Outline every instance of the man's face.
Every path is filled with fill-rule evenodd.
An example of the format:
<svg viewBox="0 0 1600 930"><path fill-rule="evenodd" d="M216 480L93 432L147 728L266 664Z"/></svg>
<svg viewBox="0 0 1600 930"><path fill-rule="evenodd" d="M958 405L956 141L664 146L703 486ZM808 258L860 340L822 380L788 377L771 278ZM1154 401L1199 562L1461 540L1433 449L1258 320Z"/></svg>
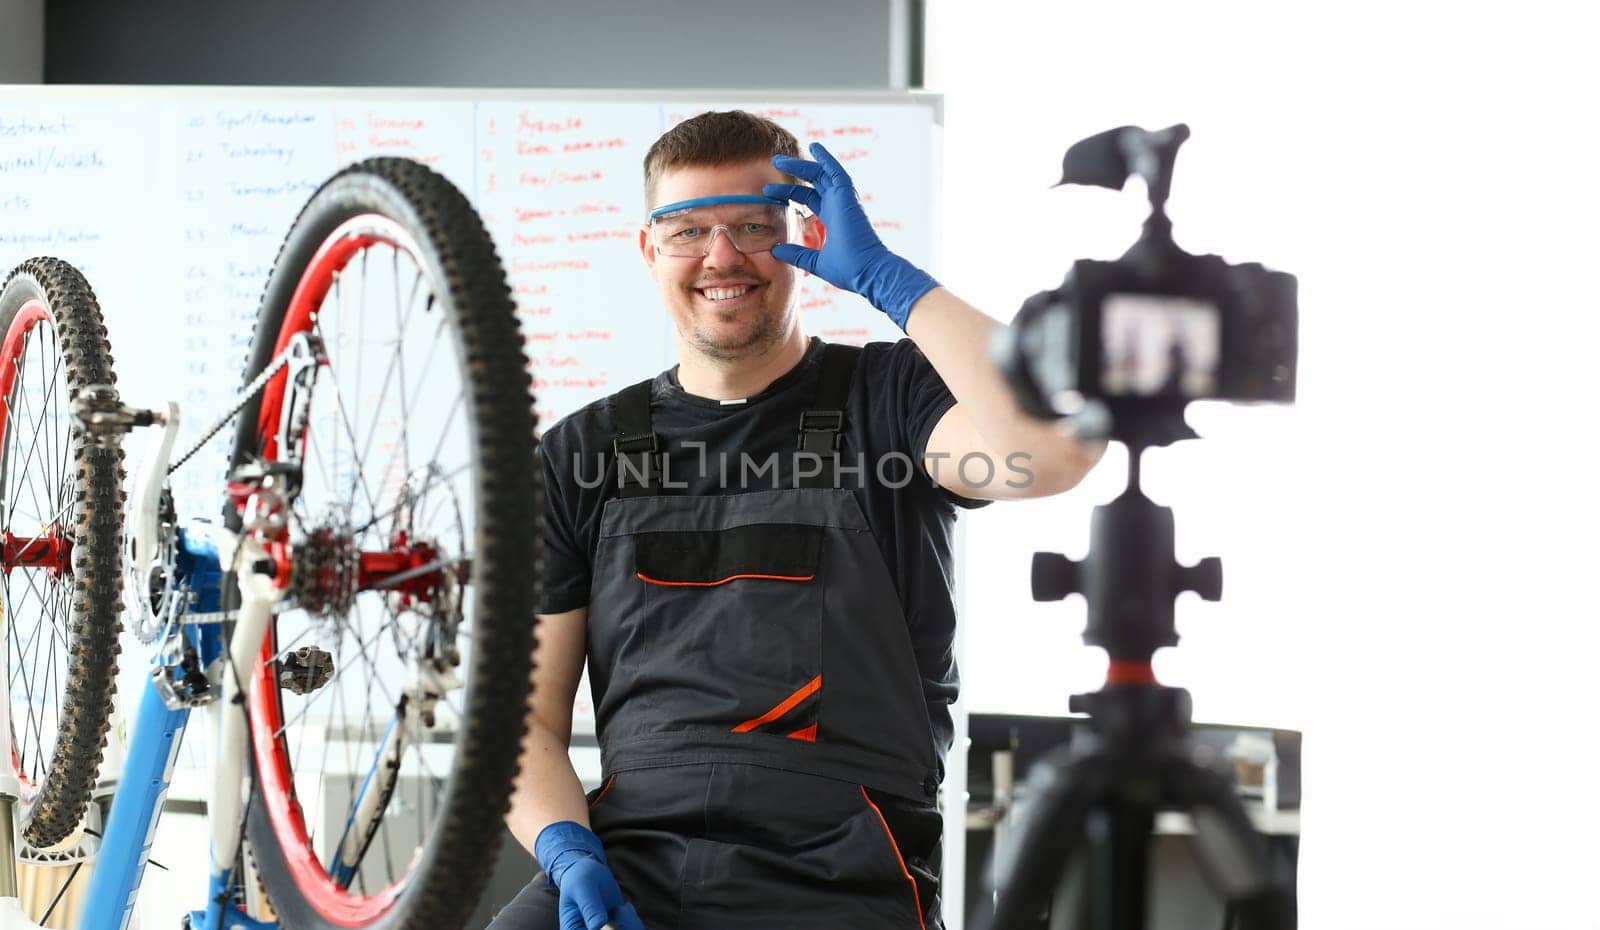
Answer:
<svg viewBox="0 0 1600 930"><path fill-rule="evenodd" d="M798 270L774 258L769 251L744 254L734 247L731 237L719 231L711 237L711 249L705 256L674 256L657 253L648 226L640 232L640 247L683 343L709 357L728 361L760 352L790 336L798 322L792 303ZM711 166L685 166L662 173L649 208L704 197L744 194L761 195L763 183L784 183L785 177L764 158L741 163ZM805 220L807 232L815 229L815 219Z"/></svg>

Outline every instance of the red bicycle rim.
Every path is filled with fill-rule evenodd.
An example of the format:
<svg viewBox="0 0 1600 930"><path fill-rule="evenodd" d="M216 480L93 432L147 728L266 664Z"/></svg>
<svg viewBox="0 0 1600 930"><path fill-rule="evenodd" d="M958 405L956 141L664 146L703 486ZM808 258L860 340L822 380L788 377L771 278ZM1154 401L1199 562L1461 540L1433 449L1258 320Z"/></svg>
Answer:
<svg viewBox="0 0 1600 930"><path fill-rule="evenodd" d="M354 928L366 926L390 911L405 885L411 867L394 883L373 896L355 894L335 883L312 848L301 808L295 798L287 743L278 735L283 725L283 714L272 666L275 657L273 638L265 638L256 666L250 726L255 756L268 816L289 869L306 901L329 922ZM367 232L344 236L337 230L322 244L305 269L288 306L275 344L274 357L282 355L294 335L312 330L315 314L339 273L361 251L383 241L394 245L406 238L392 221L376 215L356 217L340 228L359 227ZM279 460L276 431L288 376L287 369L272 377L263 391L257 429L262 439L261 456L268 461ZM379 227L397 231L391 236L370 232Z"/></svg>
<svg viewBox="0 0 1600 930"><path fill-rule="evenodd" d="M0 346L0 449L4 448L5 436L10 424L10 400L18 369L18 363L25 347L26 338L40 322L54 326L53 318L43 302L36 299L27 301L19 308L10 325ZM16 778L25 792L31 793L38 787L25 772L13 737L9 763ZM50 526L41 529L41 535L49 532Z"/></svg>

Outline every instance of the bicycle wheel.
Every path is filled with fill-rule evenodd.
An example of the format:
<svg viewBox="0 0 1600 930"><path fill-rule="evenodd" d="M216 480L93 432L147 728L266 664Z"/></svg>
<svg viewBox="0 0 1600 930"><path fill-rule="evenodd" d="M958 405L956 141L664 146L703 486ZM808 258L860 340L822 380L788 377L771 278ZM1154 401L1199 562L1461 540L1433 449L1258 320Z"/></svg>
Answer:
<svg viewBox="0 0 1600 930"><path fill-rule="evenodd" d="M466 920L492 865L517 761L526 705L542 513L530 379L505 274L480 220L456 188L424 166L400 159L374 159L344 170L318 190L294 223L270 276L256 328L246 381L309 335L319 338L324 361L279 372L241 414L232 462L298 466L301 484L288 513L289 588L262 651L249 710L254 775L247 834L272 906L286 928L457 928Z"/></svg>
<svg viewBox="0 0 1600 930"><path fill-rule="evenodd" d="M21 835L37 849L62 843L79 826L97 776L115 688L120 612L122 452L86 443L70 406L87 386L114 386L111 354L99 306L87 282L71 265L57 259L37 258L16 267L0 290L0 497L3 569L0 575L12 749L8 769L21 805Z"/></svg>

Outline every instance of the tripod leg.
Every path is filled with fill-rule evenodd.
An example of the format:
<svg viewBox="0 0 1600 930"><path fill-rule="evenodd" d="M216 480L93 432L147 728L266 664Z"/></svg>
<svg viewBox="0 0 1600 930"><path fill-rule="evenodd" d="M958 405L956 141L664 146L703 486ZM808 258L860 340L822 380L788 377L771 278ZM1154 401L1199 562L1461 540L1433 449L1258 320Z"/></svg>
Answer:
<svg viewBox="0 0 1600 930"><path fill-rule="evenodd" d="M1268 844L1255 830L1231 786L1215 773L1186 761L1173 772L1170 797L1177 798L1193 819L1195 854L1208 878L1228 903L1237 930L1294 930L1297 915L1291 892L1274 875Z"/></svg>
<svg viewBox="0 0 1600 930"><path fill-rule="evenodd" d="M980 900L969 923L975 930L1018 930L1035 927L1048 906L1064 865L1083 842L1091 805L1083 783L1094 760L1070 761L1064 746L1035 765L1027 781L1028 802L1023 821L1012 833L1004 848L993 851L994 867L991 871L995 905L993 912Z"/></svg>
<svg viewBox="0 0 1600 930"><path fill-rule="evenodd" d="M1087 889L1088 927L1094 930L1142 930L1146 925L1149 896L1149 859L1154 817L1149 808L1133 809L1105 806L1095 808L1090 814L1087 822L1090 870Z"/></svg>

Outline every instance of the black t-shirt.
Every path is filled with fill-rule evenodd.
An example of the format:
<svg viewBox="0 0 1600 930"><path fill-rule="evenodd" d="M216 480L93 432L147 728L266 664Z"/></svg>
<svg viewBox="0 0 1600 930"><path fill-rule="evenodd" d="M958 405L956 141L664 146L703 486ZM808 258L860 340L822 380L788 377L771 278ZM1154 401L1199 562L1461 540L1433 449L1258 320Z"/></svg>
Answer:
<svg viewBox="0 0 1600 930"><path fill-rule="evenodd" d="M840 483L854 492L896 586L908 626L936 739L947 750L953 734L948 706L956 697L959 683L954 653L953 534L957 508L982 505L937 486L921 465L930 432L956 400L912 340L864 345L848 393L840 462L859 468ZM818 389L822 340L813 338L801 362L754 397L736 404L695 396L681 389L675 367L654 378L651 393L652 426L668 458L659 493L705 495L793 487L801 413L812 408ZM603 505L617 494L617 465L613 451L613 396L592 403L554 424L540 443L546 482L546 566L540 613L559 613L588 605Z"/></svg>

